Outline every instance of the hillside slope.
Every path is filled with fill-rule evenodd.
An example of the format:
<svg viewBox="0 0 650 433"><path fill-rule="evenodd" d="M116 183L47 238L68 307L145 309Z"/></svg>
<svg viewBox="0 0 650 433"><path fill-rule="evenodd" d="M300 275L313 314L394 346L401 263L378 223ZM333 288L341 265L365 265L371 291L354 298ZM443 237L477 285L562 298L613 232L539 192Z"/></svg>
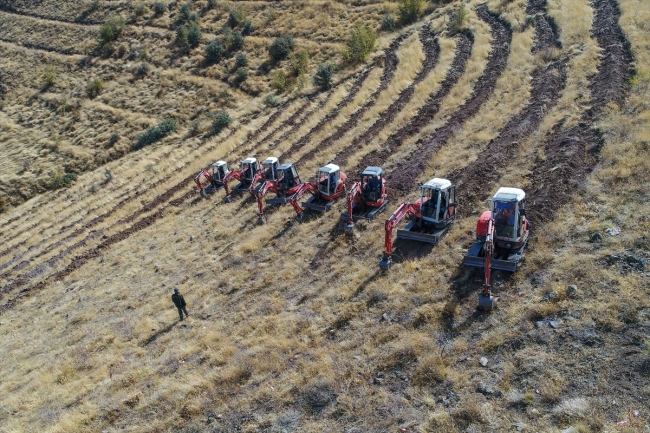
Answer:
<svg viewBox="0 0 650 433"><path fill-rule="evenodd" d="M342 61L341 47L358 20L379 30L386 13L396 15L396 3L191 2L190 11L199 17L203 36L198 47L180 53L174 38L184 3L173 3L158 15L154 2L0 1L2 108L0 112L0 153L6 168L0 176L0 333L3 337L0 391L0 431L171 431L258 432L307 431L357 432L512 431L640 432L650 428L650 202L647 194L650 176L650 57L650 4L642 0L494 0L430 4L415 23L379 32L378 49L367 63L354 67ZM267 207L267 224L257 225L256 202L246 194L225 202L221 191L202 199L192 178L210 163L223 159L233 168L249 156L293 162L305 181L327 162L339 164L352 182L367 165L383 166L389 186L390 209L377 220L358 224L356 237L346 238L340 225L341 201L328 213L297 219L291 206ZM483 275L460 265L472 241L477 217L500 185L524 188L533 232L523 265L513 274L493 272L500 307L488 313L475 310ZM396 241L392 271L380 272L385 218L403 201L418 198L418 183L444 176L456 184L460 216L438 246ZM321 91L307 79L293 76L291 59L271 63L266 50L276 37L290 32L310 57L305 77L313 76L319 62L338 64L333 88ZM226 61L205 65L204 46L244 27L232 21L233 10L252 22L253 32L244 38L250 78L234 83L235 50ZM137 149L138 136L167 117L177 119L178 129L157 142ZM97 33L108 16L125 17L126 28L114 43L98 47ZM177 286L187 299L190 318L180 323L169 296ZM280 105L265 103L280 70L284 70L290 86L276 96ZM225 109L234 120L219 133L209 132L215 114ZM88 97L87 84L100 76L106 85L95 98ZM54 71L54 84L42 83Z"/></svg>

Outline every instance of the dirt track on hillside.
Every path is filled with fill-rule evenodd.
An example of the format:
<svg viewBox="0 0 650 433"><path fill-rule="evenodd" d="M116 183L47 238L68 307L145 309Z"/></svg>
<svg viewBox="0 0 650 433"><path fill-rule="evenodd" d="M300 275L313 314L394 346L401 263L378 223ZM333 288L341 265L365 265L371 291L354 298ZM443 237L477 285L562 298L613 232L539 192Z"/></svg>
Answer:
<svg viewBox="0 0 650 433"><path fill-rule="evenodd" d="M440 52L440 47L437 39L431 31L429 27L424 27L420 32L420 38L425 56L423 62L422 67L411 84L400 92L399 96L380 116L365 132L354 139L354 141L335 157L334 162L340 166L344 166L349 156L355 153L363 145L367 143L375 137L379 132L393 121L395 117L412 98L415 92L415 88L422 80L426 78L431 71L438 63Z"/></svg>

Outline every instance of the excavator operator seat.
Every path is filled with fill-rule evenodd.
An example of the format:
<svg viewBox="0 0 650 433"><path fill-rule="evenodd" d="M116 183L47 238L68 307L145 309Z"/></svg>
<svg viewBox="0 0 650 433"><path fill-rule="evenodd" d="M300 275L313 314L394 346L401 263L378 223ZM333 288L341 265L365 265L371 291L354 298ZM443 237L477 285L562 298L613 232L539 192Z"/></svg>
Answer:
<svg viewBox="0 0 650 433"><path fill-rule="evenodd" d="M378 202L382 197L382 170L380 167L368 166L361 174L363 199L367 202Z"/></svg>
<svg viewBox="0 0 650 433"><path fill-rule="evenodd" d="M318 182L318 189L321 194L326 195L331 195L335 193L339 182L340 176L340 167L334 164L327 164L326 166L322 167L318 170L317 176Z"/></svg>
<svg viewBox="0 0 650 433"><path fill-rule="evenodd" d="M497 239L516 241L521 230L520 226L524 219L520 217L520 212L523 208L525 197L525 193L521 189L501 187L492 198L492 217L494 220L496 235Z"/></svg>
<svg viewBox="0 0 650 433"><path fill-rule="evenodd" d="M421 186L420 211L424 220L435 223L441 222L452 216L449 211L451 202L454 195L454 188L449 180L445 179L435 178L430 180Z"/></svg>
<svg viewBox="0 0 650 433"><path fill-rule="evenodd" d="M269 157L262 163L264 171L265 176L265 180L270 181L277 181L277 173L279 166L279 162L278 158L274 157Z"/></svg>
<svg viewBox="0 0 650 433"><path fill-rule="evenodd" d="M228 172L228 167L226 162L224 161L218 161L214 163L213 163L211 167L212 167L212 176L215 181L219 182L223 181L224 177L225 177L227 172Z"/></svg>
<svg viewBox="0 0 650 433"><path fill-rule="evenodd" d="M253 181L255 174L257 173L258 165L256 158L246 158L241 164L243 174L243 178L248 181Z"/></svg>
<svg viewBox="0 0 650 433"><path fill-rule="evenodd" d="M291 189L295 186L300 182L297 172L293 164L282 164L278 169L278 184L281 191L287 191Z"/></svg>

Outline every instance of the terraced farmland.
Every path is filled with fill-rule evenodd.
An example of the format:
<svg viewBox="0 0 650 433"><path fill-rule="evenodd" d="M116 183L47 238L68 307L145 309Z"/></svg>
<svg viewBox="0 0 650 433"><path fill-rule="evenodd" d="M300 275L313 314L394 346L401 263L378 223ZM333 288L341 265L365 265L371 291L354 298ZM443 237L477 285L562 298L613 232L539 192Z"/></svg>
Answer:
<svg viewBox="0 0 650 433"><path fill-rule="evenodd" d="M0 176L0 332L3 337L0 394L0 431L209 431L220 432L343 431L348 432L427 431L644 431L650 424L650 223L648 219L650 57L650 4L641 0L502 0L428 3L414 24L386 26L386 15L397 16L397 3L353 2L173 2L75 1L0 1L0 149L5 169ZM305 181L326 163L339 164L351 185L367 165L382 166L388 183L390 209L377 220L357 223L357 235L345 237L339 220L344 200L322 215L309 214L299 222L290 206L267 206L268 223L257 225L256 203L247 193L224 202L221 191L201 199L192 179L201 169L220 159L235 167L248 156L294 163ZM475 311L483 276L461 266L479 214L500 185L524 188L532 233L524 264L513 274L494 272L499 308L489 313ZM401 202L417 199L419 182L445 176L457 186L458 219L436 247L397 240L392 271L379 271L384 235L383 221ZM342 60L346 38L360 22L378 31L377 47L368 60L355 66ZM176 30L186 13L193 13L203 32L196 47L183 47ZM244 42L215 63L207 61L205 47L216 40L227 46L239 30ZM277 36L294 35L293 55L273 61L266 50ZM125 27L114 42L99 44L98 34L108 17L122 16ZM146 130L172 118L178 127L151 145L137 146ZM331 89L310 82L320 63L337 64ZM169 298L175 286L186 296L191 317L180 323ZM305 69L296 74L296 53L303 48L310 55ZM233 121L218 130L213 127L217 113L227 112ZM237 59L246 58L247 79L236 78Z"/></svg>

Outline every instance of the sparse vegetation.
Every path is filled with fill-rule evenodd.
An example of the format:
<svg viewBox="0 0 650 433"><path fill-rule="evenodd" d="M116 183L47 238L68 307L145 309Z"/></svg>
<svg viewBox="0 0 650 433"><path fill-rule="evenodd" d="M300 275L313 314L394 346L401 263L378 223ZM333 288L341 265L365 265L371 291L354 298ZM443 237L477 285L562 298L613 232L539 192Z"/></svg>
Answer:
<svg viewBox="0 0 650 433"><path fill-rule="evenodd" d="M300 76L306 74L307 68L309 61L309 52L303 48L295 52L290 55L290 62L292 66L294 74L297 76Z"/></svg>
<svg viewBox="0 0 650 433"><path fill-rule="evenodd" d="M392 14L391 14L387 12L382 18L381 27L382 30L388 31L392 30L395 26L395 20Z"/></svg>
<svg viewBox="0 0 650 433"><path fill-rule="evenodd" d="M44 89L48 89L53 86L56 82L56 72L54 68L49 67L44 70L44 71L41 77L41 84Z"/></svg>
<svg viewBox="0 0 650 433"><path fill-rule="evenodd" d="M286 89L288 82L286 73L282 70L277 70L273 72L271 80L271 87L279 93L283 92Z"/></svg>
<svg viewBox="0 0 650 433"><path fill-rule="evenodd" d="M242 67L237 68L235 72L235 79L237 83L241 83L241 82L245 81L248 76L248 70L247 68L242 66Z"/></svg>
<svg viewBox="0 0 650 433"><path fill-rule="evenodd" d="M73 173L68 173L58 172L52 174L48 183L48 189L55 190L68 187L77 179L77 174Z"/></svg>
<svg viewBox="0 0 650 433"><path fill-rule="evenodd" d="M294 41L292 35L286 35L276 38L272 43L268 49L270 55L273 60L277 61L285 59L294 48Z"/></svg>
<svg viewBox="0 0 650 433"><path fill-rule="evenodd" d="M398 10L399 17L401 22L408 24L416 21L420 17L424 10L425 0L398 0L399 5Z"/></svg>
<svg viewBox="0 0 650 433"><path fill-rule="evenodd" d="M212 117L211 134L215 135L219 133L229 125L232 121L232 120L228 112L224 110L222 110Z"/></svg>
<svg viewBox="0 0 650 433"><path fill-rule="evenodd" d="M450 32L457 32L465 26L467 19L468 12L464 5L460 5L455 12L452 19L450 23Z"/></svg>
<svg viewBox="0 0 650 433"><path fill-rule="evenodd" d="M230 10L228 18L228 24L233 28L240 25L244 24L246 21L246 15L242 6L243 5L238 5L238 6Z"/></svg>
<svg viewBox="0 0 650 433"><path fill-rule="evenodd" d="M329 64L319 64L316 73L314 77L314 83L318 86L323 89L330 89L332 85L333 74L335 73L334 66L328 63Z"/></svg>
<svg viewBox="0 0 650 433"><path fill-rule="evenodd" d="M246 53L238 53L235 58L235 66L238 67L244 67L248 65L248 59Z"/></svg>
<svg viewBox="0 0 650 433"><path fill-rule="evenodd" d="M243 25L242 28L242 35L246 36L252 34L252 33L254 30L254 28L251 21L250 20L246 20Z"/></svg>
<svg viewBox="0 0 650 433"><path fill-rule="evenodd" d="M125 25L125 21L119 16L112 16L107 18L100 28L100 38L102 45L104 45L110 42L115 41L119 37L123 30Z"/></svg>
<svg viewBox="0 0 650 433"><path fill-rule="evenodd" d="M208 63L219 63L223 57L225 53L222 43L219 41L214 41L205 47L205 58Z"/></svg>
<svg viewBox="0 0 650 433"><path fill-rule="evenodd" d="M344 56L347 61L356 64L364 62L375 48L376 38L375 32L369 27L358 24L357 25L350 35L347 41Z"/></svg>
<svg viewBox="0 0 650 433"><path fill-rule="evenodd" d="M97 97L104 89L105 85L104 81L100 78L94 78L87 84L86 89L86 94L88 98L93 99Z"/></svg>
<svg viewBox="0 0 650 433"><path fill-rule="evenodd" d="M153 9L154 13L157 17L161 15L167 11L167 7L165 3L159 1L153 3Z"/></svg>
<svg viewBox="0 0 650 433"><path fill-rule="evenodd" d="M137 141L132 150L137 150L154 143L160 140L178 130L179 125L176 119L170 118L162 120L158 125L150 127L142 134L137 137Z"/></svg>
<svg viewBox="0 0 650 433"><path fill-rule="evenodd" d="M264 99L264 104L271 107L275 107L279 105L280 102L276 95L272 94L268 94Z"/></svg>
<svg viewBox="0 0 650 433"><path fill-rule="evenodd" d="M135 5L134 12L137 17L141 17L148 13L148 9L146 5L144 3L140 2Z"/></svg>

